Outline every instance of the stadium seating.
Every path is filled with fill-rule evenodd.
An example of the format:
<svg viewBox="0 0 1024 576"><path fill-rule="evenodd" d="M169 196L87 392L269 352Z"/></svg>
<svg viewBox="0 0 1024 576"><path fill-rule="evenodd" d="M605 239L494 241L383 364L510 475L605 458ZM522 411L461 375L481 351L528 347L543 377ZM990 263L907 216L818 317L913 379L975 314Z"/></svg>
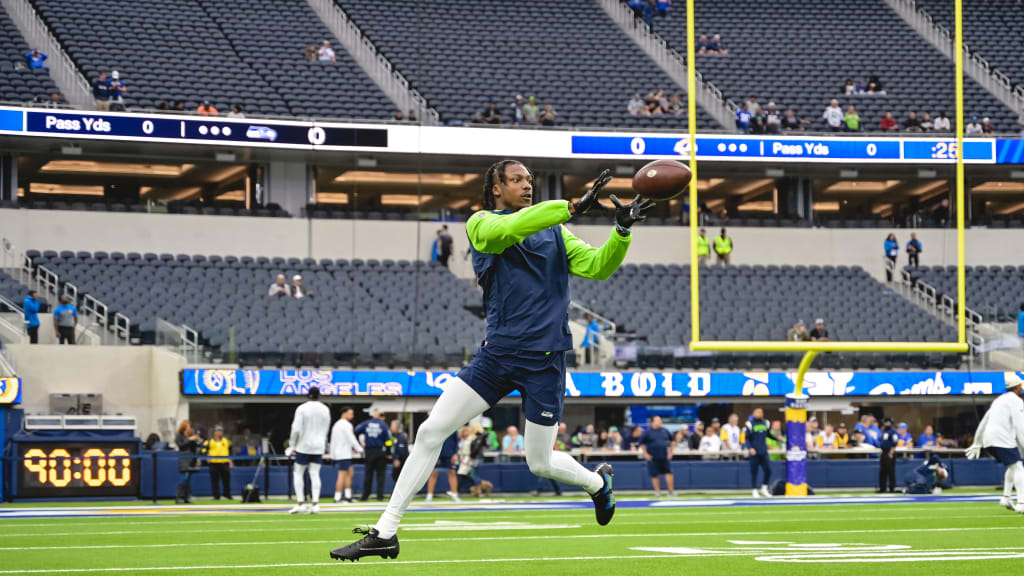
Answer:
<svg viewBox="0 0 1024 576"><path fill-rule="evenodd" d="M52 92L59 92L47 69L28 69L24 55L31 50L15 24L11 20L6 11L0 8L0 100L16 102L31 102L35 97L48 98Z"/></svg>
<svg viewBox="0 0 1024 576"><path fill-rule="evenodd" d="M1008 77L1013 84L1020 85L1024 78L1024 58L1020 55L1021 37L1021 29L1024 24L1024 14L1021 3L1016 0L964 0L963 5L963 21L965 41L972 50L987 60L992 67L997 69ZM952 33L954 29L953 12L953 2L938 0L916 0L917 7L929 14L935 22L945 27Z"/></svg>
<svg viewBox="0 0 1024 576"><path fill-rule="evenodd" d="M701 272L701 320L702 340L783 340L788 329L799 319L803 319L810 330L815 318L824 318L832 340L849 341L955 341L954 330L873 278L859 266L756 266L705 267ZM631 333L650 346L670 350L690 340L689 269L676 265L624 265L606 282L572 278L573 299L615 322L620 332ZM718 355L714 357L677 357L663 350L646 362L659 366L711 363L711 367L743 367L754 365L776 364L780 367L796 366L793 355ZM865 367L862 363L883 361L878 357L833 354L820 359L821 366ZM910 355L890 359L898 364L909 362L919 365L957 363L956 357L936 357L928 355Z"/></svg>
<svg viewBox="0 0 1024 576"><path fill-rule="evenodd" d="M1024 301L1024 266L1009 266L967 266L966 271L966 281L967 307L982 315L985 322L1014 322ZM936 289L938 299L945 295L956 301L956 266L923 266L918 268L904 267L912 281L920 281Z"/></svg>
<svg viewBox="0 0 1024 576"><path fill-rule="evenodd" d="M772 100L782 109L792 107L803 119L812 120L814 129L827 128L820 117L831 99L838 99L844 111L850 103L857 107L864 130L877 130L884 112L891 111L899 123L909 111L934 115L941 110L952 116L954 105L954 65L911 28L882 0L801 0L766 2L759 0L731 0L727 2L697 2L696 27L698 33L721 34L729 55L698 55L696 67L728 97L738 104L755 95L763 106ZM1016 115L969 77L965 82L965 114L990 117L996 131L1016 132ZM677 6L674 20L654 19L655 29L680 52L685 52L684 8ZM844 96L841 89L847 79L867 80L874 73L880 77L887 95ZM1012 47L1000 51L1009 56L1020 51ZM1019 33L1010 44L1019 48ZM1012 11L1021 17L1019 6Z"/></svg>
<svg viewBox="0 0 1024 576"><path fill-rule="evenodd" d="M2 270L0 270L0 297L1 297L20 307L29 290L29 288L12 277ZM44 298L40 295L39 299L41 303L46 303ZM0 305L0 311L7 311L5 306ZM46 309L44 304L43 310Z"/></svg>
<svg viewBox="0 0 1024 576"><path fill-rule="evenodd" d="M161 0L127 4L111 0L82 3L71 0L34 0L35 7L83 74L92 80L100 71L118 69L128 88L126 100L129 106L154 107L158 101L184 100L187 110L193 110L207 97L225 114L232 104L241 104L249 114L305 115L313 113L360 118L385 118L393 112L390 103L340 46L335 45L337 63L305 62L302 55L305 45L332 38L306 3L295 0L220 3L196 0Z"/></svg>
<svg viewBox="0 0 1024 576"><path fill-rule="evenodd" d="M607 126L683 129L686 116L630 117L625 110L632 95L665 88L669 92L683 90L647 57L592 0L545 1L541 0L479 0L469 3L453 0L425 2L417 0L337 0L338 4L403 75L426 97L445 122L470 122L476 112L482 112L489 97L494 99L507 122L514 95L536 95L539 103L551 102L559 115L558 125ZM722 128L702 108L697 117L702 128Z"/></svg>
<svg viewBox="0 0 1024 576"><path fill-rule="evenodd" d="M407 261L345 260L282 258L123 253L30 251L28 257L76 285L80 294L90 294L128 317L145 342L152 340L157 318L196 329L214 350L226 355L233 346L242 362L250 364L293 365L460 365L479 343L483 334L483 321L466 307L481 307L478 293L438 264L411 263ZM267 297L267 289L277 274L301 274L313 297L301 300Z"/></svg>

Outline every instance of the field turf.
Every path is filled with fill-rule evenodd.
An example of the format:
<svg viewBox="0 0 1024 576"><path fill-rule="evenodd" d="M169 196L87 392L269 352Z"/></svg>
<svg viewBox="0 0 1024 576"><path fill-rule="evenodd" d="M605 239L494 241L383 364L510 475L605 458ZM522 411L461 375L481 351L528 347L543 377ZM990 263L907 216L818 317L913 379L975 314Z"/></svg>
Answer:
<svg viewBox="0 0 1024 576"><path fill-rule="evenodd" d="M329 549L354 540L351 527L376 521L377 511L325 504L319 516L287 516L285 503L261 506L232 504L215 508L210 500L185 510L168 506L59 507L53 503L30 506L0 506L0 574L167 574L214 575L315 574L404 575L408 574L509 575L755 574L766 575L869 573L902 574L1017 574L1024 565L1024 517L999 508L990 490L974 500L938 498L915 502L859 496L827 499L828 504L779 505L728 497L649 500L625 497L611 525L599 528L594 522L592 508L580 498L499 501L487 506L474 501L460 511L443 500L430 507L418 505L400 530L401 554L397 560L369 558L353 564L329 560ZM25 513L36 517L8 517Z"/></svg>

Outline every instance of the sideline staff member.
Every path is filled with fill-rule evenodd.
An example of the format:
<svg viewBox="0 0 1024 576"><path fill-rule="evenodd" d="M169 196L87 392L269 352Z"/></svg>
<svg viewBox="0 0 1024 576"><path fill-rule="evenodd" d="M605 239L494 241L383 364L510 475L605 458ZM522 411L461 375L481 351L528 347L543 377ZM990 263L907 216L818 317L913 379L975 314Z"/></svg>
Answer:
<svg viewBox="0 0 1024 576"><path fill-rule="evenodd" d="M223 486L223 493L225 498L232 499L230 488L230 469L233 463L229 460L231 445L230 440L224 436L224 428L219 424L215 427L213 437L205 441L205 452L210 458L208 462L212 493L215 500L219 500L221 496L221 486Z"/></svg>
<svg viewBox="0 0 1024 576"><path fill-rule="evenodd" d="M385 479L384 475L387 463L387 444L391 437L389 427L381 418L381 410L374 410L371 418L359 424L355 429L356 437L362 437L365 450L365 463L363 493L360 500L367 501L369 497L374 477L376 475L377 500L383 500L383 494Z"/></svg>
<svg viewBox="0 0 1024 576"><path fill-rule="evenodd" d="M726 233L726 229L722 228L719 236L714 238L714 247L717 257L717 263L720 265L726 265L730 264L730 258L733 247L733 241Z"/></svg>

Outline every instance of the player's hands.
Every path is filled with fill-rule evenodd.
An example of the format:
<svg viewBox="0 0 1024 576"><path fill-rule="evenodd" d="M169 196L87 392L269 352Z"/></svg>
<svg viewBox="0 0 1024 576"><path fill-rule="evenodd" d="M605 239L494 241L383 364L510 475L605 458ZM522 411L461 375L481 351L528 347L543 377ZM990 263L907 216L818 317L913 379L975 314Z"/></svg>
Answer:
<svg viewBox="0 0 1024 576"><path fill-rule="evenodd" d="M616 207L616 230L623 236L627 235L632 225L645 220L647 211L654 207L654 202L649 199L645 199L641 200L641 196L637 195L635 199L628 204L623 205L619 199L613 194L608 197Z"/></svg>
<svg viewBox="0 0 1024 576"><path fill-rule="evenodd" d="M607 183L611 181L610 169L606 169L598 176L593 185L579 200L572 204L573 209L572 211L574 216L585 214L597 205L600 192Z"/></svg>
<svg viewBox="0 0 1024 576"><path fill-rule="evenodd" d="M756 455L756 450L752 448L749 449L749 454L752 456Z"/></svg>
<svg viewBox="0 0 1024 576"><path fill-rule="evenodd" d="M648 454L645 454L645 460L647 461L651 461L653 458L651 454L650 453L646 453Z"/></svg>
<svg viewBox="0 0 1024 576"><path fill-rule="evenodd" d="M285 456L290 457L294 456L296 452L295 448L293 447L287 447L285 451Z"/></svg>
<svg viewBox="0 0 1024 576"><path fill-rule="evenodd" d="M979 458L981 454L981 446L974 444L967 448L965 452L967 459L974 460Z"/></svg>

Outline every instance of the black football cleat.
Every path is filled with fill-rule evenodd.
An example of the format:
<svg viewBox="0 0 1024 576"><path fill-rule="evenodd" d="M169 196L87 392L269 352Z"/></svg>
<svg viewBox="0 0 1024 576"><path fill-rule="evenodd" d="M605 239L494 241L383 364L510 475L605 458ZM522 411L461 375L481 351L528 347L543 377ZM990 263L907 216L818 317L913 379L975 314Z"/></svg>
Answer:
<svg viewBox="0 0 1024 576"><path fill-rule="evenodd" d="M614 472L612 466L606 462L599 465L594 471L604 479L604 486L598 492L591 495L595 508L596 519L598 524L603 526L608 524L611 520L615 511L615 500L613 492L612 483Z"/></svg>
<svg viewBox="0 0 1024 576"><path fill-rule="evenodd" d="M353 533L365 535L363 538L351 544L332 550L330 554L331 559L356 561L365 556L379 556L386 559L395 559L399 554L399 542L396 534L388 539L379 538L378 531L374 528L367 529L355 528Z"/></svg>

